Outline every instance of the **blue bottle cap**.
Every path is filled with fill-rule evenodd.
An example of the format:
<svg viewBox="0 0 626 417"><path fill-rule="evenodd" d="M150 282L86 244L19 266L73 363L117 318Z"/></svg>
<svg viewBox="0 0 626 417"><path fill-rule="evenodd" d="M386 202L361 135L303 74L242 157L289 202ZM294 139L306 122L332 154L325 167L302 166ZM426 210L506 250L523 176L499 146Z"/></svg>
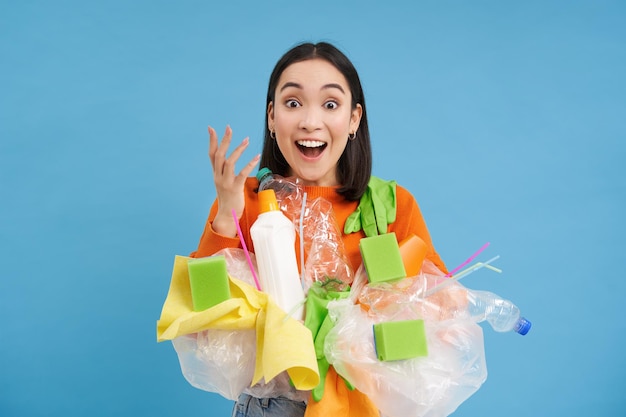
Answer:
<svg viewBox="0 0 626 417"><path fill-rule="evenodd" d="M520 317L515 326L514 330L521 335L526 335L530 329L532 325L530 321L523 317Z"/></svg>
<svg viewBox="0 0 626 417"><path fill-rule="evenodd" d="M256 177L259 182L267 175L269 174L270 176L272 173L272 172L269 168L265 167L263 167L257 172Z"/></svg>

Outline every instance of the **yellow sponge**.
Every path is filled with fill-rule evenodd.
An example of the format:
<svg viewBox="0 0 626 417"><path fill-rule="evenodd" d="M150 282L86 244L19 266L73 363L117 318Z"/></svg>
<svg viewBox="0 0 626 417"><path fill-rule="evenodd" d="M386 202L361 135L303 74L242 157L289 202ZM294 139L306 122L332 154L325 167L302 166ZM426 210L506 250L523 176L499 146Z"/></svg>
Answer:
<svg viewBox="0 0 626 417"><path fill-rule="evenodd" d="M370 283L379 282L391 281L407 277L395 232L360 239L359 245L361 254L368 278Z"/></svg>
<svg viewBox="0 0 626 417"><path fill-rule="evenodd" d="M191 292L194 311L201 311L214 306L230 298L230 291L225 259L223 255L219 255L209 257L190 259L188 262L188 268Z"/></svg>
<svg viewBox="0 0 626 417"><path fill-rule="evenodd" d="M428 355L424 323L423 320L415 319L417 320L410 320L390 322L385 322L374 324L374 337L377 356L380 361L389 361L407 359Z"/></svg>

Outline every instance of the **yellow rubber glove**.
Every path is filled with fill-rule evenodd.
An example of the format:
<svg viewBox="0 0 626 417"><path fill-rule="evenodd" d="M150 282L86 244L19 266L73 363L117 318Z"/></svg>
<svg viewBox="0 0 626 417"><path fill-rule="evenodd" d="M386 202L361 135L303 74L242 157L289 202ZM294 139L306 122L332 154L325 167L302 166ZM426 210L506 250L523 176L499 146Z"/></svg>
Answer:
<svg viewBox="0 0 626 417"><path fill-rule="evenodd" d="M369 237L387 233L387 226L395 221L396 217L396 182L383 180L377 177L372 176L356 210L348 217L345 223L344 230L345 234L356 232L362 229L367 237Z"/></svg>

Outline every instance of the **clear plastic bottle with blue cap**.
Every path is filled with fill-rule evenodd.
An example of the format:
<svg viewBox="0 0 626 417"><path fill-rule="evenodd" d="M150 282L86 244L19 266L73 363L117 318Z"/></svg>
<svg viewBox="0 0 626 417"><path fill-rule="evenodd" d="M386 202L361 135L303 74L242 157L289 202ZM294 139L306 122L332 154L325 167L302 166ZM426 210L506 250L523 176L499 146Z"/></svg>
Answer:
<svg viewBox="0 0 626 417"><path fill-rule="evenodd" d="M472 319L477 323L487 321L493 329L498 332L504 332L513 331L521 335L526 335L531 327L531 322L525 318L521 316L519 308L509 300L503 299L497 295L491 292L466 289L468 305L467 309Z"/></svg>

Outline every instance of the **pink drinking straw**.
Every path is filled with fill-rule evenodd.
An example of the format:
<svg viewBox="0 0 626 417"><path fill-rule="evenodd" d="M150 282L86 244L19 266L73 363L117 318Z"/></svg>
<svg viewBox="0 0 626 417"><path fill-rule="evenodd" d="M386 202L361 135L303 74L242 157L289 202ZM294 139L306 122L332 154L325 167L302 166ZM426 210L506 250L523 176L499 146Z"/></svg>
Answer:
<svg viewBox="0 0 626 417"><path fill-rule="evenodd" d="M482 247L463 263L447 274L445 276L446 278L450 277L455 273L468 264L475 258L483 251L488 247L490 243L486 242Z"/></svg>
<svg viewBox="0 0 626 417"><path fill-rule="evenodd" d="M236 212L233 208L232 212L235 224L236 224L237 232L245 254L248 264L255 282L258 291L262 291L262 290L253 265L245 242L243 238L242 233L236 213Z"/></svg>

